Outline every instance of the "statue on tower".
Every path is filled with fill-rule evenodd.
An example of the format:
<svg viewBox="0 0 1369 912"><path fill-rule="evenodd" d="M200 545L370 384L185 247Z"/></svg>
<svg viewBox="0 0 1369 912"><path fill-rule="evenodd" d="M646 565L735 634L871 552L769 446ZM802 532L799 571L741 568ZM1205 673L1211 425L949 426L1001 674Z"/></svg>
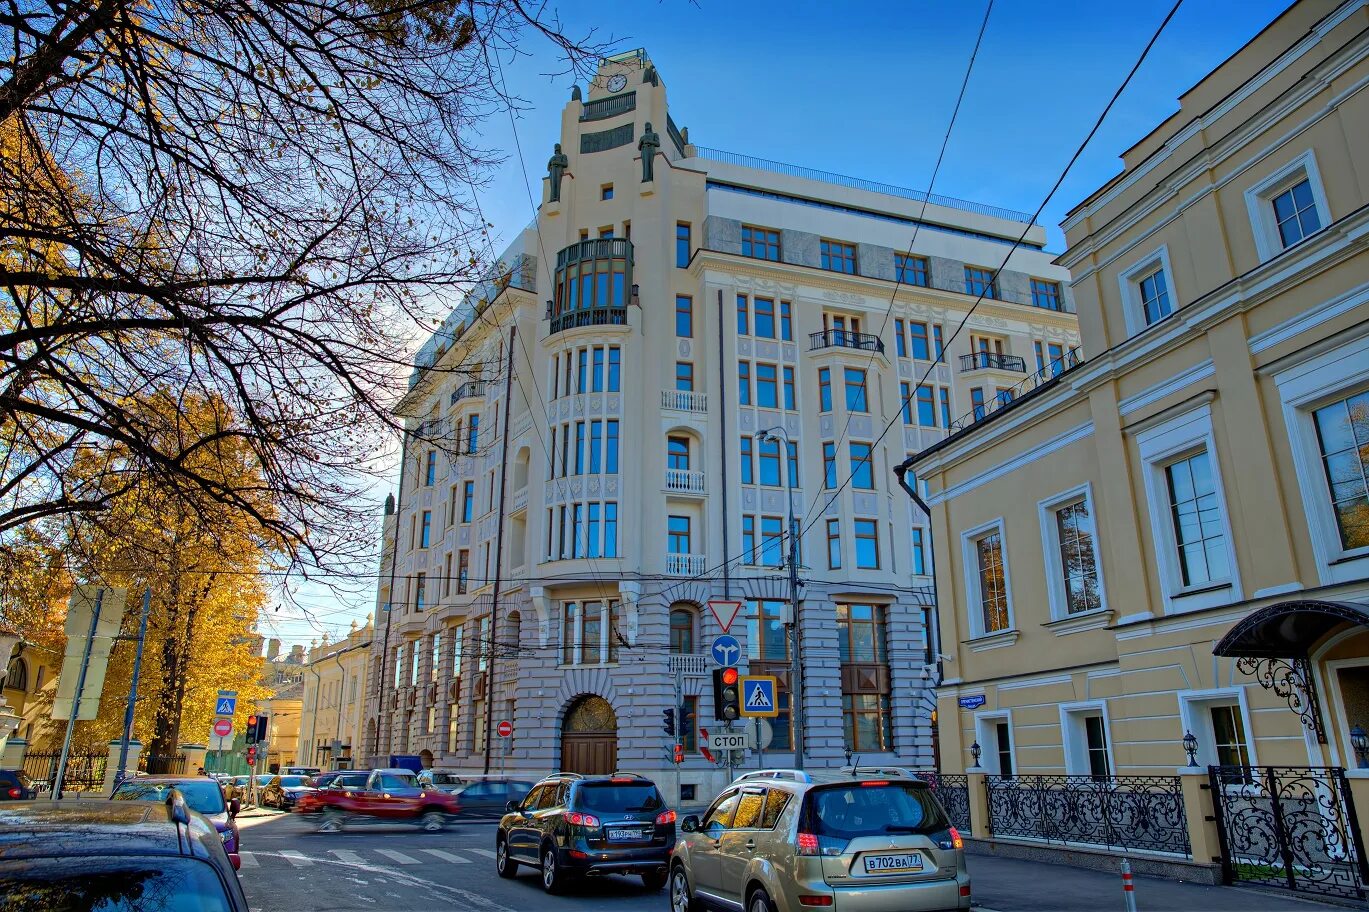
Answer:
<svg viewBox="0 0 1369 912"><path fill-rule="evenodd" d="M661 143L658 135L653 131L651 123L647 122L638 146L641 153L642 165L642 182L651 182L654 178L654 159Z"/></svg>
<svg viewBox="0 0 1369 912"><path fill-rule="evenodd" d="M562 151L561 144L557 143L554 148L554 153L548 163L548 173L550 180L550 201L555 202L560 200L560 194L562 178L569 165L568 157Z"/></svg>

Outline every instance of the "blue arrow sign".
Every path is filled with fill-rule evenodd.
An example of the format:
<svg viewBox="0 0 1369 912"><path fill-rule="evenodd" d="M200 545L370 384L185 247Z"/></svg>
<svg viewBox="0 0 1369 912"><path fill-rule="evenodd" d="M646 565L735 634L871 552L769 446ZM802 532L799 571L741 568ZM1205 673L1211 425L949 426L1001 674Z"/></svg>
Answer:
<svg viewBox="0 0 1369 912"><path fill-rule="evenodd" d="M733 636L724 634L716 637L711 646L711 653L714 660L721 668L734 667L740 659L741 648L738 640Z"/></svg>

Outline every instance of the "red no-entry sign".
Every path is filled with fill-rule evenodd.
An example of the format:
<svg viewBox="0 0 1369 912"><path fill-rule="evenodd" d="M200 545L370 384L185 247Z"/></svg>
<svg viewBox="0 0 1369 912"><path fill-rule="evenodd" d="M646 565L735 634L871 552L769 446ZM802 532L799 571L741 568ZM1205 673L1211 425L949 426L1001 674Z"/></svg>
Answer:
<svg viewBox="0 0 1369 912"><path fill-rule="evenodd" d="M503 720L498 723L497 730L498 737L506 738L511 737L513 733L513 726L511 722L507 720Z"/></svg>
<svg viewBox="0 0 1369 912"><path fill-rule="evenodd" d="M232 732L232 720L228 718L217 718L214 723L212 730L215 735L221 737L228 737Z"/></svg>

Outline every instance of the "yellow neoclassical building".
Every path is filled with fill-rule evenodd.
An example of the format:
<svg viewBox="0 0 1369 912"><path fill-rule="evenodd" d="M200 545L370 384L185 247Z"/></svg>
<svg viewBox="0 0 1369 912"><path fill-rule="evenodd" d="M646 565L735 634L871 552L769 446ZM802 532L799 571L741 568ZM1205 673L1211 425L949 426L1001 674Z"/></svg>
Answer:
<svg viewBox="0 0 1369 912"><path fill-rule="evenodd" d="M973 411L952 435L911 457L906 467L927 485L935 550L944 680L938 696L942 764L957 772L973 765L972 745L986 774L1171 775L1186 762L1186 732L1198 764L1357 767L1350 731L1369 722L1369 512L1365 482L1369 443L1369 6L1358 1L1297 3L1182 96L1178 111L1123 154L1123 171L1072 210L1063 223L1068 249L1056 262L1071 272L1086 360L1021 396Z"/></svg>

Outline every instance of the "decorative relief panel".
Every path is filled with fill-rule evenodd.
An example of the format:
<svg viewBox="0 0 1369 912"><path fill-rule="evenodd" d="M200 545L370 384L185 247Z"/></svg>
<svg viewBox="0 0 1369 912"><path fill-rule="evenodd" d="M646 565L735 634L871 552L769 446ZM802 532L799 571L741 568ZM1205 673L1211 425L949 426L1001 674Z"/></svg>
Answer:
<svg viewBox="0 0 1369 912"><path fill-rule="evenodd" d="M797 415L787 415L784 422L786 430L789 435L791 440L798 441L801 427L801 418Z"/></svg>
<svg viewBox="0 0 1369 912"><path fill-rule="evenodd" d="M678 343L678 348L679 356L683 358L688 358L691 354L692 348L690 340L686 339L681 339Z"/></svg>
<svg viewBox="0 0 1369 912"><path fill-rule="evenodd" d="M853 493L853 509L858 514L868 516L879 516L877 495L868 493Z"/></svg>
<svg viewBox="0 0 1369 912"><path fill-rule="evenodd" d="M615 415L621 414L622 406L622 402L620 396L609 396L607 402L607 410L608 414Z"/></svg>
<svg viewBox="0 0 1369 912"><path fill-rule="evenodd" d="M588 410L591 415L599 415L603 414L604 401L602 396L595 395L590 397Z"/></svg>
<svg viewBox="0 0 1369 912"><path fill-rule="evenodd" d="M772 359L779 359L780 347L778 343L773 341L758 341L755 344L755 349L757 356Z"/></svg>
<svg viewBox="0 0 1369 912"><path fill-rule="evenodd" d="M794 362L798 360L798 349L796 344L791 342L782 344L784 360Z"/></svg>
<svg viewBox="0 0 1369 912"><path fill-rule="evenodd" d="M756 505L756 492L754 488L748 486L742 488L742 507L748 509L754 509Z"/></svg>
<svg viewBox="0 0 1369 912"><path fill-rule="evenodd" d="M828 301L858 307L862 306L866 303L864 296L854 293L844 292L840 292L833 290L824 290L822 293L822 298Z"/></svg>
<svg viewBox="0 0 1369 912"><path fill-rule="evenodd" d="M739 426L743 431L753 432L757 426L754 412L749 409L740 410L739 417Z"/></svg>
<svg viewBox="0 0 1369 912"><path fill-rule="evenodd" d="M779 492L772 490L765 490L762 494L762 509L774 511L780 509L785 504Z"/></svg>
<svg viewBox="0 0 1369 912"><path fill-rule="evenodd" d="M742 356L750 356L753 351L753 345L751 340L747 338L738 338L737 345L738 354Z"/></svg>
<svg viewBox="0 0 1369 912"><path fill-rule="evenodd" d="M873 425L871 416L853 416L850 421L851 427L851 436L862 438L867 438L871 436L873 432Z"/></svg>
<svg viewBox="0 0 1369 912"><path fill-rule="evenodd" d="M830 415L822 415L819 420L821 434L825 436L832 435L834 427L834 418Z"/></svg>

